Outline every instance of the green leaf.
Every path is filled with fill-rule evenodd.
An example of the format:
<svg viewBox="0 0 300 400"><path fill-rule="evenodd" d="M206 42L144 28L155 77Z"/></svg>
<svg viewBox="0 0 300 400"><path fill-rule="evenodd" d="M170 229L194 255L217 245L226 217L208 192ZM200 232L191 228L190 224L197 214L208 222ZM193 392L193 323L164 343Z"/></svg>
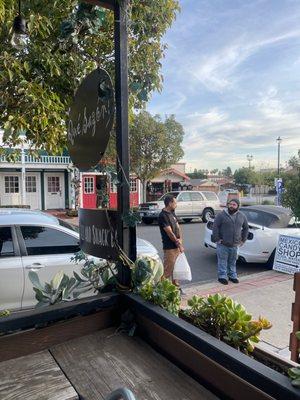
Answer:
<svg viewBox="0 0 300 400"><path fill-rule="evenodd" d="M56 290L59 288L59 287L64 277L64 273L63 271L59 271L54 277L51 281L51 285L55 291Z"/></svg>
<svg viewBox="0 0 300 400"><path fill-rule="evenodd" d="M36 272L32 271L31 270L28 274L28 278L29 278L34 288L41 289L39 290L43 291L43 288L41 284L38 276Z"/></svg>

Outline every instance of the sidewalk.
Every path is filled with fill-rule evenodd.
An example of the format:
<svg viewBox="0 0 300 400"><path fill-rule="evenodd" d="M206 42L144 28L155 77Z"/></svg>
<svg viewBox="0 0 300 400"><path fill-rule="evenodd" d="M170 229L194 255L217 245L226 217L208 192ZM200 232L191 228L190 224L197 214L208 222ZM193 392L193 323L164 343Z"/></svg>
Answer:
<svg viewBox="0 0 300 400"><path fill-rule="evenodd" d="M292 331L291 309L295 296L293 289L293 276L273 271L268 271L241 277L239 284L234 284L230 282L228 286L223 285L216 282L186 286L184 290L186 294L183 299L182 306L185 307L188 299L194 295L203 296L210 294L219 293L230 297L242 304L248 312L252 314L255 319L261 315L269 320L273 324L272 329L261 332L261 344L268 349L288 358L290 357L288 348L289 344L289 338Z"/></svg>

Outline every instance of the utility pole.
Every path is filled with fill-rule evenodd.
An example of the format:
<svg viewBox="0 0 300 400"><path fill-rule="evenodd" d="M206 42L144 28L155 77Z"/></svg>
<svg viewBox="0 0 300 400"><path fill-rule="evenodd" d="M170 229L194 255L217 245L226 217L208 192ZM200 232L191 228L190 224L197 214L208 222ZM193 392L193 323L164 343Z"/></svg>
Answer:
<svg viewBox="0 0 300 400"><path fill-rule="evenodd" d="M276 141L278 145L278 150L277 165L277 175L279 179L280 176L280 148L282 140L282 139L279 135L277 139L276 140Z"/></svg>
<svg viewBox="0 0 300 400"><path fill-rule="evenodd" d="M249 171L251 168L251 162L253 159L253 155L249 155L248 153L247 158L249 165Z"/></svg>

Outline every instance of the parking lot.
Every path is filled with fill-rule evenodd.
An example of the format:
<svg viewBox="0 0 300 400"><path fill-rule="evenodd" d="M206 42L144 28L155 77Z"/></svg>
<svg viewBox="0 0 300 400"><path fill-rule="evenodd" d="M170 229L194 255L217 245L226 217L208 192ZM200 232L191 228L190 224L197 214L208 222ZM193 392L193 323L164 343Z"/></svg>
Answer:
<svg viewBox="0 0 300 400"><path fill-rule="evenodd" d="M182 223L181 228L183 232L184 245L186 254L191 267L193 279L191 283L206 282L216 279L216 257L213 250L205 248L203 243L205 224L200 221L195 220L190 223ZM146 225L142 224L138 226L137 231L138 236L151 242L159 251L162 258L163 256L161 238L158 225L156 223L152 225ZM240 276L264 271L268 269L265 265L259 264L246 264L238 263L237 268Z"/></svg>

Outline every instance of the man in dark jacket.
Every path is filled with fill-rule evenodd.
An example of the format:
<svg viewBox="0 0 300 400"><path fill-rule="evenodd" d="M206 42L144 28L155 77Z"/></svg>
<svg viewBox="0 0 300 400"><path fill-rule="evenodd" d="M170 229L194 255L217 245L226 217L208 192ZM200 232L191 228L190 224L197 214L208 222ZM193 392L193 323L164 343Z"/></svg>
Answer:
<svg viewBox="0 0 300 400"><path fill-rule="evenodd" d="M238 199L233 199L228 202L227 209L222 211L221 213L217 215L214 221L213 228L212 241L217 243L218 274L218 281L224 285L228 285L228 279L234 283L239 283L236 270L237 251L239 247L243 245L247 239L249 229L247 220L244 214L239 211L240 203Z"/></svg>

